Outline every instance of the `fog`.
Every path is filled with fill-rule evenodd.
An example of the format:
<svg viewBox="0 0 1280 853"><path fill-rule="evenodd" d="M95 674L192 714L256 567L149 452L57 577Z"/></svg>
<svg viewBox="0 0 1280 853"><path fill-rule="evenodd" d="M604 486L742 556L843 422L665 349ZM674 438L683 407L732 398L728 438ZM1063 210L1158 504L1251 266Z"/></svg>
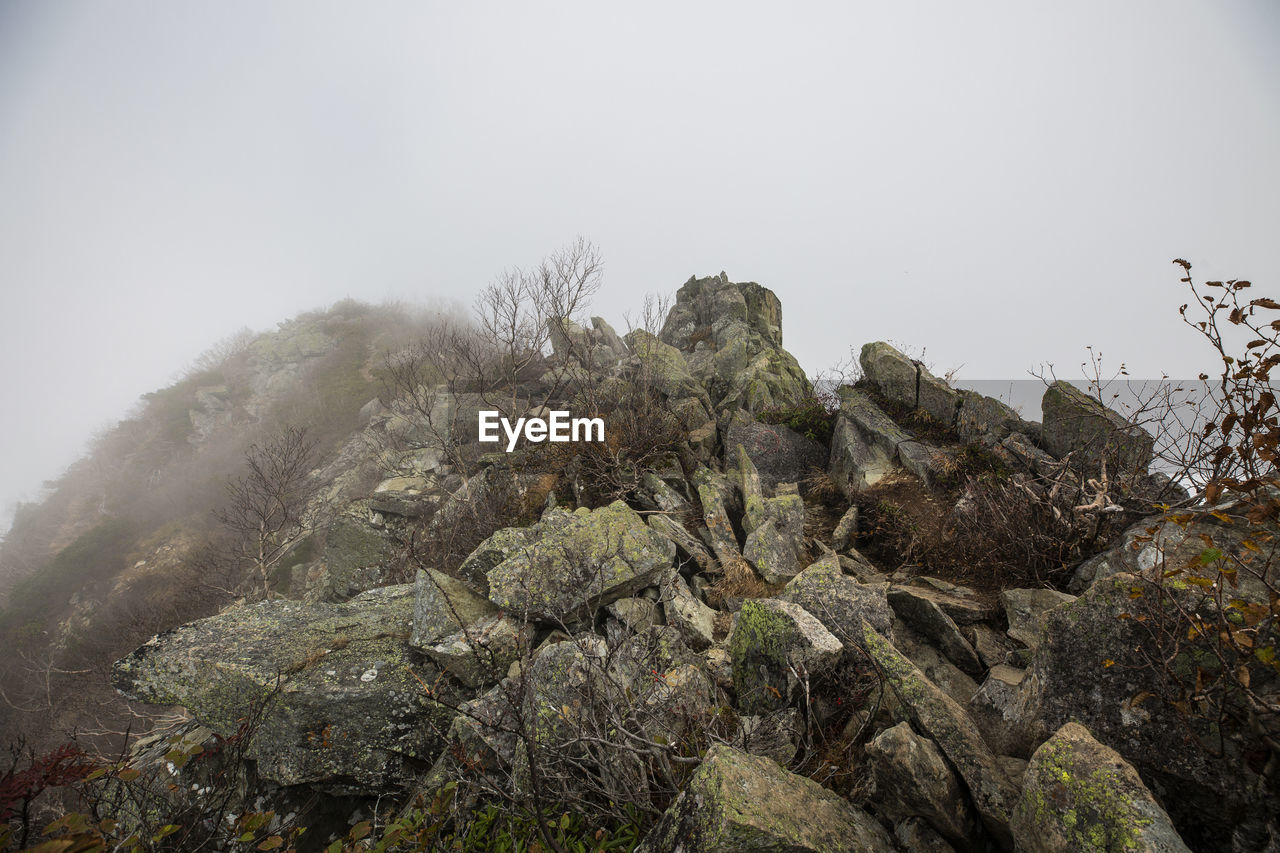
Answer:
<svg viewBox="0 0 1280 853"><path fill-rule="evenodd" d="M618 325L646 291L672 292L691 275L727 274L771 287L784 302L784 342L811 374L833 364L867 340L894 340L966 380L1016 380L1046 361L1074 377L1089 345L1136 375L1212 373L1212 353L1178 323L1177 306L1186 299L1173 258L1189 258L1199 278L1251 278L1260 294L1278 296L1280 202L1280 8L1273 2L876 3L526 4L251 2L166 3L0 1L0 520L77 456L92 433L124 416L137 396L172 381L208 345L244 326L264 330L300 311L345 299L469 298L504 267L532 264L580 234L596 243L606 260L605 287L593 308Z"/></svg>

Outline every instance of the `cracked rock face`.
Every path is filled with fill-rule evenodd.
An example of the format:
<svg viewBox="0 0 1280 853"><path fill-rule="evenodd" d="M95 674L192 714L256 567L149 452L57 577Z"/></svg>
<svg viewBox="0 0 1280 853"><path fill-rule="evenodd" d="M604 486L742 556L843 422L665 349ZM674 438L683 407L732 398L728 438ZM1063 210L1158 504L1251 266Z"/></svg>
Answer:
<svg viewBox="0 0 1280 853"><path fill-rule="evenodd" d="M435 680L434 667L413 663L407 646L414 598L412 584L369 591L341 604L302 604L277 599L232 609L157 636L113 666L113 684L129 697L150 703L186 706L198 720L223 737L235 735L249 715L261 706L261 719L248 752L263 777L284 786L308 783L332 792L394 790L410 786L418 768L434 760L441 743L435 732L447 729L450 712L428 699L421 683Z"/></svg>

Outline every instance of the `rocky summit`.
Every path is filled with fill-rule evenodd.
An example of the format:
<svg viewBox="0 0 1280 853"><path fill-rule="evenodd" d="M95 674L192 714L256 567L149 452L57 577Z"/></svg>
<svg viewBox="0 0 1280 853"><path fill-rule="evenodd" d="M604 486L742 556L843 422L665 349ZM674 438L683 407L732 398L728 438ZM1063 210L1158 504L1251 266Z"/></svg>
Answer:
<svg viewBox="0 0 1280 853"><path fill-rule="evenodd" d="M172 548L166 570L227 592L210 611L176 621L116 656L110 684L157 728L123 760L145 778L205 790L213 754L228 767L225 814L260 814L282 841L307 846L289 827L321 825L313 844L358 850L362 832L394 849L452 849L485 813L546 849L637 849L652 853L756 851L1236 851L1278 849L1276 673L1262 647L1276 592L1269 576L1243 570L1272 547L1274 521L1252 514L1244 499L1210 507L1158 470L1155 438L1074 384L1046 384L1042 421L1030 420L1001 401L953 386L884 341L861 345L857 368L833 389L815 388L784 346L782 302L771 289L721 275L688 280L658 323L620 335L602 318L550 316L523 351L466 336L366 340L351 374L353 417L282 486L290 446L258 440L245 458L275 463L279 518L236 527L233 503L204 551L167 527L149 532L149 557L96 586L139 596L147 561ZM191 387L189 444L204 453L273 409L273 401L348 343L358 320L339 317L258 341L223 384ZM512 452L477 441L477 412L532 418L562 410L604 421L603 443L519 443ZM153 812L163 813L164 785L155 783ZM383 391L361 383L380 371ZM596 847L569 846L576 831Z"/></svg>

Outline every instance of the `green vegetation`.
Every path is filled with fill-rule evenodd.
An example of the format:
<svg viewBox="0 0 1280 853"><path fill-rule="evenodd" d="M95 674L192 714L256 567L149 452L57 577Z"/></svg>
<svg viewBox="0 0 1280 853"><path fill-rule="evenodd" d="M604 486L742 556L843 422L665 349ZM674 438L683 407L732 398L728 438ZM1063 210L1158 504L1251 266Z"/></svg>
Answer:
<svg viewBox="0 0 1280 853"><path fill-rule="evenodd" d="M832 395L821 392L812 391L803 399L794 405L776 406L767 408L757 414L757 421L771 425L783 425L810 439L829 446L839 401Z"/></svg>

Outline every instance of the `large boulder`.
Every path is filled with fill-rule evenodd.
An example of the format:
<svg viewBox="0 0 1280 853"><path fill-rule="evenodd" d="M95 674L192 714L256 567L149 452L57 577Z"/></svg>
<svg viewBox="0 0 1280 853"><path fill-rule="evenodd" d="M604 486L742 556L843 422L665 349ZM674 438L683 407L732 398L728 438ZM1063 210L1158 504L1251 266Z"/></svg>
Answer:
<svg viewBox="0 0 1280 853"><path fill-rule="evenodd" d="M426 648L453 633L497 612L496 606L475 592L466 584L435 569L427 569L418 571L414 587L413 628L409 644L419 648Z"/></svg>
<svg viewBox="0 0 1280 853"><path fill-rule="evenodd" d="M1213 671L1212 655L1187 640L1187 628L1174 607L1195 608L1196 592L1166 585L1163 601L1150 585L1128 573L1101 579L1077 599L1047 611L1027 676L1023 679L1017 714L1020 724L1041 740L1071 721L1085 726L1097 740L1126 757L1159 794L1189 844L1217 850L1238 826L1267 824L1280 805L1258 775L1263 769L1251 750L1252 736L1228 720L1178 710L1169 682L1178 677L1187 685L1195 684L1198 666ZM1161 626L1183 646L1176 655L1154 641Z"/></svg>
<svg viewBox="0 0 1280 853"><path fill-rule="evenodd" d="M897 823L913 816L921 817L948 839L968 848L975 834L977 820L962 783L956 776L935 744L913 732L909 724L904 722L882 731L866 745L866 750L875 787L874 799L879 813Z"/></svg>
<svg viewBox="0 0 1280 853"><path fill-rule="evenodd" d="M781 304L773 292L755 283L731 283L723 272L719 276L690 280L676 293L676 301L665 322L660 339L685 353L691 372L700 381L725 421L739 408L754 414L766 409L798 404L811 394L811 386L794 357L782 349Z"/></svg>
<svg viewBox="0 0 1280 853"><path fill-rule="evenodd" d="M842 402L833 430L828 472L847 496L873 485L895 470L900 444L915 440L901 428L866 395L852 388L842 388L840 393Z"/></svg>
<svg viewBox="0 0 1280 853"><path fill-rule="evenodd" d="M420 767L434 759L443 743L437 734L447 728L452 712L428 698L422 684L435 682L438 673L430 664L416 665L407 646L415 597L412 584L371 590L343 603L306 605L277 599L236 607L156 636L113 666L112 683L128 697L148 703L185 706L195 718L224 738L237 734L243 721L260 708L262 713L247 751L261 777L283 786L305 784L340 794L388 792L410 787Z"/></svg>
<svg viewBox="0 0 1280 853"><path fill-rule="evenodd" d="M935 685L908 659L868 624L864 623L864 639L869 653L909 715L914 726L934 741L964 781L983 824L995 839L1007 848L1012 847L1009 823L1018 793L981 735L977 727L960 705Z"/></svg>
<svg viewBox="0 0 1280 853"><path fill-rule="evenodd" d="M764 496L761 480L745 449L740 444L737 448L739 481L744 503L743 526L746 536L742 552L744 557L768 583L779 583L794 577L799 571L805 555L804 534L806 512L804 503L798 494L782 494L769 498Z"/></svg>
<svg viewBox="0 0 1280 853"><path fill-rule="evenodd" d="M1047 388L1042 398L1043 444L1046 450L1060 458L1073 453L1073 463L1083 470L1096 470L1105 460L1111 476L1145 471L1152 458L1154 439L1150 434L1075 386L1058 380Z"/></svg>
<svg viewBox="0 0 1280 853"><path fill-rule="evenodd" d="M801 434L782 424L768 424L760 422L741 412L736 412L731 417L722 440L727 459L733 460L732 451L741 444L758 472L764 489L771 491L780 483L798 482L825 468L828 451L818 441Z"/></svg>
<svg viewBox="0 0 1280 853"><path fill-rule="evenodd" d="M961 400L959 393L940 379L934 376L917 360L912 360L885 342L871 342L862 347L859 359L865 378L886 398L910 410L922 410L938 423L949 428L955 424Z"/></svg>
<svg viewBox="0 0 1280 853"><path fill-rule="evenodd" d="M831 672L841 660L843 645L820 621L797 605L774 599L751 599L744 602L729 638L734 686L739 710L744 714L768 713L786 707L798 682L797 673L818 676Z"/></svg>
<svg viewBox="0 0 1280 853"><path fill-rule="evenodd" d="M804 777L787 772L773 760L748 754L720 744L713 746L680 795L641 844L636 853L738 853L780 851L791 853L844 853L848 851L887 853L896 849L888 834L875 820L833 792Z"/></svg>
<svg viewBox="0 0 1280 853"><path fill-rule="evenodd" d="M788 582L779 598L799 606L815 617L846 646L862 646L862 623L864 619L885 636L892 637L893 614L887 599L884 585L865 585L842 573L837 556L829 554L810 565Z"/></svg>
<svg viewBox="0 0 1280 853"><path fill-rule="evenodd" d="M530 544L518 549L487 571L489 599L508 613L533 620L572 624L588 618L600 607L652 585L673 562L676 545L647 526L637 513L620 500L596 510L579 509L573 513L558 509L547 511L541 521L529 528Z"/></svg>
<svg viewBox="0 0 1280 853"><path fill-rule="evenodd" d="M1028 853L1075 853L1079 851L1106 851L1110 853L1191 853L1172 825L1169 817L1134 769L1118 753L1095 740L1084 726L1068 722L1036 750L1024 778L1023 791L1011 826L1019 849Z"/></svg>

